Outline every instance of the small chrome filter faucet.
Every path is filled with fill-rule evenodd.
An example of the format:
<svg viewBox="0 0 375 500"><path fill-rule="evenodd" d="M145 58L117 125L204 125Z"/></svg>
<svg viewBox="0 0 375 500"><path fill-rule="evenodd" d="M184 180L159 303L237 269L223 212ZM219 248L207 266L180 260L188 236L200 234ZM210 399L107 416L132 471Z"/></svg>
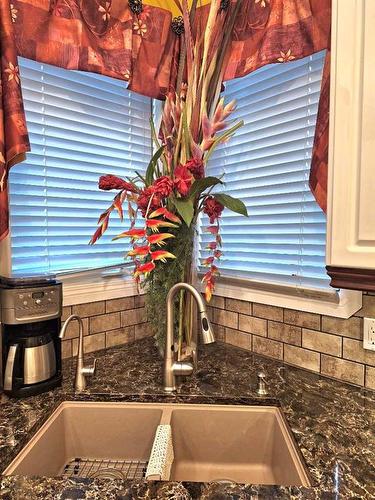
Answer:
<svg viewBox="0 0 375 500"><path fill-rule="evenodd" d="M67 318L60 332L59 336L62 340L64 338L66 330L71 321L77 320L79 324L79 338L78 345L77 362L75 380L75 392L81 392L86 389L86 377L95 375L96 368L96 359L94 359L93 365L85 367L84 362L83 334L83 323L81 317L77 315L72 315Z"/></svg>
<svg viewBox="0 0 375 500"><path fill-rule="evenodd" d="M183 289L192 294L198 306L199 316L203 343L207 344L215 342L214 334L208 318L205 304L203 299L199 292L191 285L181 282L173 286L169 291L167 298L167 335L165 347L164 362L164 391L169 392L176 390L176 375L191 375L194 369L193 364L186 362L180 362L175 359L176 356L174 344L174 300L176 293Z"/></svg>

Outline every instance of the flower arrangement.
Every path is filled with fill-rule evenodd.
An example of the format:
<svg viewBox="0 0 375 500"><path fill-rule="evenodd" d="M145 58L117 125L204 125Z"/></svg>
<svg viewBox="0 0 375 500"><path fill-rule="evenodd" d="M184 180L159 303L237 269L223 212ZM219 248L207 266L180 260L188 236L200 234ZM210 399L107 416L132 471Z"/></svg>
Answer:
<svg viewBox="0 0 375 500"><path fill-rule="evenodd" d="M210 301L215 285L215 278L219 274L218 265L221 256L220 217L225 208L247 216L247 210L242 202L214 188L223 186L222 179L206 175L207 164L215 148L229 140L243 122L230 124L228 120L235 108L235 102L226 103L220 96L225 58L229 42L228 30L232 30L235 17L241 2L237 2L226 10L221 9L221 0L213 0L209 9L206 28L201 37L193 38L191 21L194 16L195 1L189 13L186 0L182 1L182 9L184 24L184 47L185 57L181 57L176 89L168 93L165 100L158 135L152 119L150 123L155 152L144 175L138 173L135 177L123 179L112 175L101 176L99 182L100 190L118 190L110 207L100 216L97 229L89 243L94 244L107 229L111 213L116 210L121 220L126 203L131 226L113 239L130 238L131 248L127 255L134 263L134 277L137 282L147 285L147 303L152 324L161 344L165 328L164 307L166 294L172 285L179 281L192 281L193 272L192 267L195 226L201 211L209 217L209 225L203 229L213 236L207 248L211 254L202 263L208 268L203 277L206 300ZM185 331L185 337L190 337L193 326L192 304L181 294L179 305L180 311L179 317L180 347Z"/></svg>

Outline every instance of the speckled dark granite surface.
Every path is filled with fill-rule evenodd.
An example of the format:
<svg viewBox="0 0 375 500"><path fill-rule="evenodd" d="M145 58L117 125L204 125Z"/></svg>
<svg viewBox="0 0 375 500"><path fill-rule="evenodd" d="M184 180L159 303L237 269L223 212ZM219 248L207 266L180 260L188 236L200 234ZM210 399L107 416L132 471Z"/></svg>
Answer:
<svg viewBox="0 0 375 500"><path fill-rule="evenodd" d="M273 404L281 406L307 464L314 486L310 488L224 484L210 483L135 482L100 480L66 480L51 478L0 477L0 498L25 500L44 499L186 499L191 498L214 499L248 499L289 498L314 499L375 498L375 394L301 370L286 366L237 348L217 343L200 349L200 360L198 372L186 382L175 396L167 396L161 392L161 362L151 338L95 354L98 359L97 376L89 381L87 395L73 396L72 385L74 368L71 361L65 362L65 380L62 388L46 394L18 401L10 401L0 406L0 469L5 468L61 401L77 399L104 401L155 401L233 404ZM262 366L266 372L269 383L270 396L266 398L258 398L255 392L256 374Z"/></svg>

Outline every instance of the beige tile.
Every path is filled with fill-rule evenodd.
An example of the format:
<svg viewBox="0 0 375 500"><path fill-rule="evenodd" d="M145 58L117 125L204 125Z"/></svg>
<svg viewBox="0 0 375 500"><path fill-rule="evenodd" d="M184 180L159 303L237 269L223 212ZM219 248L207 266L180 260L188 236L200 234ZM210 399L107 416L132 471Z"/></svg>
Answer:
<svg viewBox="0 0 375 500"><path fill-rule="evenodd" d="M106 332L106 347L111 347L113 346L125 344L134 340L135 336L134 325L129 327L125 327L115 330L109 331L111 332Z"/></svg>
<svg viewBox="0 0 375 500"><path fill-rule="evenodd" d="M240 314L239 317L239 330L257 335L260 335L266 337L267 335L267 321L263 319L252 317L254 316L248 316Z"/></svg>
<svg viewBox="0 0 375 500"><path fill-rule="evenodd" d="M214 323L222 325L226 327L231 328L237 329L238 327L238 314L234 312L215 308L214 310L213 321Z"/></svg>
<svg viewBox="0 0 375 500"><path fill-rule="evenodd" d="M368 350L363 348L363 343L360 341L352 339L344 338L343 343L343 357L350 360L369 365L375 366L375 351Z"/></svg>
<svg viewBox="0 0 375 500"><path fill-rule="evenodd" d="M147 321L146 311L145 308L139 308L137 309L133 309L121 312L121 326L127 326L144 323Z"/></svg>
<svg viewBox="0 0 375 500"><path fill-rule="evenodd" d="M283 359L283 344L280 342L266 338L253 335L253 351L259 354L281 360Z"/></svg>
<svg viewBox="0 0 375 500"><path fill-rule="evenodd" d="M78 321L74 320L72 320L69 324L66 331L64 338L65 339L70 339L78 337L79 333L79 325ZM82 318L84 335L88 335L89 333L89 319L87 318Z"/></svg>
<svg viewBox="0 0 375 500"><path fill-rule="evenodd" d="M302 346L309 349L316 351L341 357L342 349L342 337L338 336L307 329L303 329L302 334Z"/></svg>
<svg viewBox="0 0 375 500"><path fill-rule="evenodd" d="M375 368L373 367L367 366L366 369L366 387L370 389L375 390Z"/></svg>
<svg viewBox="0 0 375 500"><path fill-rule="evenodd" d="M70 306L64 306L62 310L62 316L61 320L64 321L72 314L72 307Z"/></svg>
<svg viewBox="0 0 375 500"><path fill-rule="evenodd" d="M72 308L73 314L76 314L82 317L86 317L98 315L105 313L105 301L100 301L96 302L92 302L84 304L74 305Z"/></svg>
<svg viewBox="0 0 375 500"><path fill-rule="evenodd" d="M90 317L90 335L99 332L103 332L119 328L121 326L120 321L120 315L119 311L114 313L110 313L101 315L100 316Z"/></svg>
<svg viewBox="0 0 375 500"><path fill-rule="evenodd" d="M72 341L70 340L63 340L61 344L61 349L62 359L64 359L72 357Z"/></svg>
<svg viewBox="0 0 375 500"><path fill-rule="evenodd" d="M231 328L227 328L226 327L225 332L226 343L245 349L250 350L252 349L252 338L251 334L243 333L237 330L229 329Z"/></svg>
<svg viewBox="0 0 375 500"><path fill-rule="evenodd" d="M134 298L135 308L145 307L145 294L135 295Z"/></svg>
<svg viewBox="0 0 375 500"><path fill-rule="evenodd" d="M253 305L253 315L257 317L282 322L283 320L283 309L279 307L261 304L255 303Z"/></svg>
<svg viewBox="0 0 375 500"><path fill-rule="evenodd" d="M209 304L210 304L210 306L222 309L226 308L225 307L225 298L217 295L213 295L211 300Z"/></svg>
<svg viewBox="0 0 375 500"><path fill-rule="evenodd" d="M212 327L215 337L216 340L220 341L225 342L225 327L221 325L216 325L218 324L211 323Z"/></svg>
<svg viewBox="0 0 375 500"><path fill-rule="evenodd" d="M352 317L348 319L344 319L326 316L322 316L322 331L335 334L340 335L351 338L360 339L362 338L362 320L356 317Z"/></svg>
<svg viewBox="0 0 375 500"><path fill-rule="evenodd" d="M371 295L363 295L363 302L362 309L356 313L356 316L365 317L375 317L375 296Z"/></svg>
<svg viewBox="0 0 375 500"><path fill-rule="evenodd" d="M227 310L236 312L244 314L251 315L252 310L252 306L251 302L234 299L229 298L225 298L225 309Z"/></svg>
<svg viewBox="0 0 375 500"><path fill-rule="evenodd" d="M84 338L84 352L87 353L99 350L105 348L105 332L93 335L90 335ZM77 356L78 344L78 339L73 339L73 356Z"/></svg>
<svg viewBox="0 0 375 500"><path fill-rule="evenodd" d="M107 300L106 303L106 313L120 311L130 309L134 309L135 305L134 297L126 297L122 298Z"/></svg>
<svg viewBox="0 0 375 500"><path fill-rule="evenodd" d="M284 309L284 322L290 324L297 325L306 328L320 330L320 316L316 314L294 310L288 309Z"/></svg>
<svg viewBox="0 0 375 500"><path fill-rule="evenodd" d="M141 324L136 324L135 327L135 339L137 340L142 338L149 337L153 336L153 332L150 323L145 323Z"/></svg>
<svg viewBox="0 0 375 500"><path fill-rule="evenodd" d="M268 321L268 337L285 342L291 344L301 346L301 328L296 326L286 324L272 321Z"/></svg>
<svg viewBox="0 0 375 500"><path fill-rule="evenodd" d="M284 361L289 364L293 365L313 371L319 372L320 364L320 354L316 352L311 351L298 347L285 344L284 347Z"/></svg>
<svg viewBox="0 0 375 500"><path fill-rule="evenodd" d="M322 354L321 357L321 373L324 375L362 386L364 385L364 365L341 359Z"/></svg>

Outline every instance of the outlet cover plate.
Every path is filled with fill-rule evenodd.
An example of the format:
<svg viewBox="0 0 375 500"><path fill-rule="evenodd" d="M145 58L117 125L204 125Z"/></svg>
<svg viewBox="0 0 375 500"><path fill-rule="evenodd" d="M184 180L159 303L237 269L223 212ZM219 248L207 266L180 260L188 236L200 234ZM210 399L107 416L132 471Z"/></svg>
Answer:
<svg viewBox="0 0 375 500"><path fill-rule="evenodd" d="M363 345L364 349L373 350L375 351L375 318L364 318L363 331Z"/></svg>

